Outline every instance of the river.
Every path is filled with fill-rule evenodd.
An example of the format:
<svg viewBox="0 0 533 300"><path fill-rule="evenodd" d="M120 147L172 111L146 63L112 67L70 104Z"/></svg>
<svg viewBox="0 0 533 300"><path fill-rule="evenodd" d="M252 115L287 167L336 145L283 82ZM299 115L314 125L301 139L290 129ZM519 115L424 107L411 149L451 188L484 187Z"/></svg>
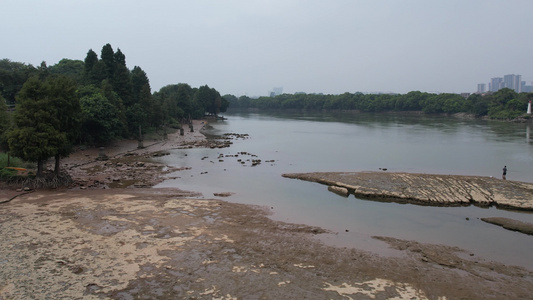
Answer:
<svg viewBox="0 0 533 300"><path fill-rule="evenodd" d="M430 207L407 204L385 203L358 199L352 196L344 198L327 191L327 187L319 184L284 178L280 174L323 171L377 171L386 168L388 172L404 172L488 176L500 177L504 166L508 169L507 180L533 182L533 141L530 137L531 125L481 120L465 120L446 117L406 114L306 113L297 112L235 113L224 114L227 119L210 123L205 132L213 136L228 133L249 134L246 139L234 139L232 147L220 149L191 149L175 150L168 156L160 158L163 163L179 167L193 167L171 175L179 178L167 180L155 187L171 187L202 192L205 198L216 198L212 193L235 192L233 196L221 199L233 202L260 205L270 209L275 220L319 226L336 233L319 236L324 242L338 246L354 247L387 255L395 255L384 244L370 237L376 235L460 247L470 254L505 263L524 266L533 270L533 236L510 231L481 221L482 217L506 217L533 223L533 213L474 207ZM251 167L251 160L261 159L261 164Z"/></svg>

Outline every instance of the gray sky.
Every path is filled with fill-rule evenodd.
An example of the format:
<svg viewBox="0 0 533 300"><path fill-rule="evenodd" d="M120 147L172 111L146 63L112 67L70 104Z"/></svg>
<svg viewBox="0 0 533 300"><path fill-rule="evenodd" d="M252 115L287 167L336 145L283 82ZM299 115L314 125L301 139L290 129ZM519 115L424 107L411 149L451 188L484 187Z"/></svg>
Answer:
<svg viewBox="0 0 533 300"><path fill-rule="evenodd" d="M491 77L500 77L506 74L520 74L528 84L533 80L533 1L529 0L295 0L226 1L220 0L157 0L145 1L123 0L0 0L2 9L0 58L37 65L44 60L51 66L63 58L83 60L90 48L99 54L103 45L110 43L115 51L119 48L125 54L128 68L139 66L148 74L153 92L168 84L187 83L194 87L207 84L223 94L246 95L266 95L275 87L283 87L287 93L397 92L404 93L414 90L433 92L475 92L477 83L487 83Z"/></svg>

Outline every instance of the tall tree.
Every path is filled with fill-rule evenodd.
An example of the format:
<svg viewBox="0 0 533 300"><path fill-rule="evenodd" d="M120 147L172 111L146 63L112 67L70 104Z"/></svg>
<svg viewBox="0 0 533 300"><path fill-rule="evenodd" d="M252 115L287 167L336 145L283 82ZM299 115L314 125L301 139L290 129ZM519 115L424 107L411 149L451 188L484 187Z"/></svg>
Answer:
<svg viewBox="0 0 533 300"><path fill-rule="evenodd" d="M4 134L8 129L10 126L10 116L8 112L7 111L7 106L5 101L1 94L0 95L0 149L2 149L6 150L7 146L7 142L4 136Z"/></svg>
<svg viewBox="0 0 533 300"><path fill-rule="evenodd" d="M126 66L126 60L125 56L121 51L119 47L114 55L114 61L116 65L121 65Z"/></svg>
<svg viewBox="0 0 533 300"><path fill-rule="evenodd" d="M80 101L82 113L82 127L84 142L90 143L99 146L106 145L114 139L120 136L122 129L122 125L117 111L114 105L110 103L110 101L100 93L95 93L97 94L88 95L81 98Z"/></svg>
<svg viewBox="0 0 533 300"><path fill-rule="evenodd" d="M114 74L115 68L115 62L114 51L111 45L108 43L102 47L101 54L101 60L104 64L106 69L107 79L112 79Z"/></svg>
<svg viewBox="0 0 533 300"><path fill-rule="evenodd" d="M8 59L2 59L0 62L0 92L8 104L15 104L15 97L17 93L21 90L23 85L27 80L30 77L36 73L36 68L31 65L27 65L23 63L13 62Z"/></svg>
<svg viewBox="0 0 533 300"><path fill-rule="evenodd" d="M58 63L54 65L49 67L50 75L60 75L68 77L75 81L78 84L82 84L84 76L84 64L81 60L62 59Z"/></svg>
<svg viewBox="0 0 533 300"><path fill-rule="evenodd" d="M134 104L132 92L132 88L131 75L129 71L126 66L118 64L120 65L116 65L114 75L111 80L113 89L119 96L123 102L126 107L132 106Z"/></svg>
<svg viewBox="0 0 533 300"><path fill-rule="evenodd" d="M144 70L138 66L135 66L131 72L132 91L133 97L135 102L138 103L140 102L141 93L144 88L147 87L150 91L150 85L148 77Z"/></svg>
<svg viewBox="0 0 533 300"><path fill-rule="evenodd" d="M60 122L56 117L52 101L47 86L39 78L34 76L29 79L24 85L17 98L17 106L14 119L15 127L7 135L9 147L10 151L15 155L29 161L37 162L37 176L41 176L43 172L43 164L46 159L59 153L61 148L68 142L67 134L59 130Z"/></svg>
<svg viewBox="0 0 533 300"><path fill-rule="evenodd" d="M98 79L96 78L99 76L95 76L95 67L98 62L98 57L96 53L91 49L89 49L84 60L84 79L87 84L95 84L99 83Z"/></svg>
<svg viewBox="0 0 533 300"><path fill-rule="evenodd" d="M55 156L55 166L54 170L56 174L59 174L60 162L60 158L68 156L73 150L73 144L77 139L80 133L81 113L80 104L76 90L77 88L75 81L64 76L55 76L50 78L46 81L48 90L47 93L50 100L50 109L55 119L58 120L57 128L59 132L66 134L67 140L66 142L58 146L58 150Z"/></svg>

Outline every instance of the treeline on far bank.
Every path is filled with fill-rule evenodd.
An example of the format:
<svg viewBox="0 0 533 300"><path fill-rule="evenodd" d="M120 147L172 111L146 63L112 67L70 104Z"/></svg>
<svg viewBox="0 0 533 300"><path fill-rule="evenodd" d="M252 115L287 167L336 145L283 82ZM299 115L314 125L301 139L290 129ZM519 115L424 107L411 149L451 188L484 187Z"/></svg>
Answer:
<svg viewBox="0 0 533 300"><path fill-rule="evenodd" d="M482 95L478 94L471 94L467 99L458 94L446 93L436 94L417 91L413 91L406 94L378 94L346 93L338 95L310 94L284 94L271 97L261 97L254 99L244 96L238 97L231 95L222 96L230 103L230 108L250 109L292 109L315 110L356 110L364 112L409 111L420 111L430 114L445 114L466 113L481 117L487 116L493 119L514 119L525 115L529 101L533 99L533 93L517 93L513 90L505 88L495 92Z"/></svg>
<svg viewBox="0 0 533 300"><path fill-rule="evenodd" d="M137 138L148 131L157 131L167 127L179 128L181 124L191 119L203 118L207 114L215 115L226 110L229 104L216 90L206 85L196 88L184 83L168 85L156 92L152 93L148 76L142 68L137 66L130 70L126 65L126 57L120 49L114 50L109 43L101 48L100 56L90 48L84 60L63 59L55 65L49 66L44 62L38 67L5 59L0 60L0 153L5 152L30 162L37 162L37 175L41 174L44 161L51 157L56 159L56 175L59 171L59 159L71 153L77 144L103 146L122 138Z"/></svg>

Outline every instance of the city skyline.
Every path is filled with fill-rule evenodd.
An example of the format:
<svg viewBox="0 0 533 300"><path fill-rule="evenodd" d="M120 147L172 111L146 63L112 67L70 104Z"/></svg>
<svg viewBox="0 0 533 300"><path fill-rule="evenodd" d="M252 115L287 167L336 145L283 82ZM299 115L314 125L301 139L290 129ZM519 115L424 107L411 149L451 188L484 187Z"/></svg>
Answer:
<svg viewBox="0 0 533 300"><path fill-rule="evenodd" d="M508 74L501 77L495 77L491 78L488 84L484 83L478 83L477 88L477 93L482 94L488 92L495 92L503 88L508 88L513 90L518 93L525 92L533 92L533 84L527 84L527 82L522 80L522 75L518 74Z"/></svg>

